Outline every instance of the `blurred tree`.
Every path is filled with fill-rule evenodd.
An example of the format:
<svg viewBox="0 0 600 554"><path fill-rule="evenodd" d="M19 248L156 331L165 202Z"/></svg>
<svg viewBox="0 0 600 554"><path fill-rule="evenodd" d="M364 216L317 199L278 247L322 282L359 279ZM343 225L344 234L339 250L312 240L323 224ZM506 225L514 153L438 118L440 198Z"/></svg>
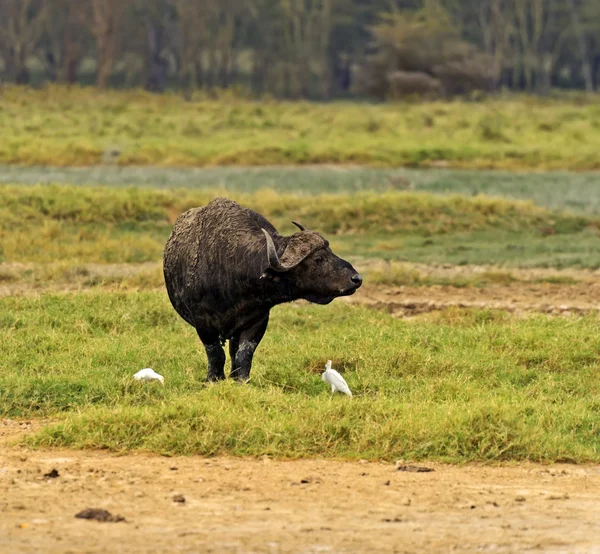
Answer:
<svg viewBox="0 0 600 554"><path fill-rule="evenodd" d="M51 81L76 82L83 60L95 62L97 86L105 87L125 72L125 83L161 93L173 79L190 94L196 88L228 87L241 84L250 86L257 94L270 93L280 96L326 98L359 90L382 97L417 88L457 95L477 88L506 87L546 93L553 86L595 89L600 79L600 0L0 0L0 56L3 61L3 79L21 83L29 83L33 58L41 62ZM363 87L351 88L359 77Z"/></svg>
<svg viewBox="0 0 600 554"><path fill-rule="evenodd" d="M13 81L19 84L28 84L30 79L30 72L26 62L34 52L43 32L44 19L46 14L46 7L42 0L1 0L0 5L0 51L6 67L5 71L9 80Z"/></svg>
<svg viewBox="0 0 600 554"><path fill-rule="evenodd" d="M203 76L202 57L205 38L207 31L208 19L206 15L206 6L192 0L169 0L170 4L174 11L178 24L177 32L174 37L174 50L178 62L179 80L189 94L195 88L203 85Z"/></svg>
<svg viewBox="0 0 600 554"><path fill-rule="evenodd" d="M38 49L39 59L45 66L51 81L75 83L77 79L77 72L84 55L89 49L89 34L81 24L82 12L82 4L69 0L43 0L45 10L43 14L42 25L43 33Z"/></svg>
<svg viewBox="0 0 600 554"><path fill-rule="evenodd" d="M399 4L391 4L389 0L337 0L334 7L329 51L330 75L330 92L350 92L353 80L353 67L360 61L372 39L370 27L378 21L380 14L387 11L393 5L396 9ZM414 2L402 3L404 8L415 6Z"/></svg>
<svg viewBox="0 0 600 554"><path fill-rule="evenodd" d="M130 5L130 0L77 0L81 3L80 22L89 29L95 41L96 59L96 83L98 87L104 88L108 86L110 76L119 53L119 49L123 38L125 14Z"/></svg>
<svg viewBox="0 0 600 554"><path fill-rule="evenodd" d="M250 19L245 34L245 46L252 52L251 61L251 70L250 82L253 89L259 93L269 92L275 90L277 86L277 67L280 56L280 46L283 41L283 32L280 23L280 7L279 0L248 0L248 6Z"/></svg>
<svg viewBox="0 0 600 554"><path fill-rule="evenodd" d="M581 19L586 41L588 46L588 53L590 60L594 90L600 88L600 2L597 0L582 0L581 12L582 14Z"/></svg>
<svg viewBox="0 0 600 554"><path fill-rule="evenodd" d="M587 34L580 17L580 10L581 6L577 0L569 0L569 4L571 19L573 30L577 43L581 60L581 69L586 89L589 93L594 90L594 83L591 60L589 53ZM591 3L587 2L585 8L586 15L592 15L600 16L600 9L594 10ZM598 33L600 29L597 24L591 28ZM594 1L594 5L597 7L598 3ZM592 21L595 19L592 16Z"/></svg>
<svg viewBox="0 0 600 554"><path fill-rule="evenodd" d="M518 81L518 72L522 75L527 89L532 91L536 83L536 74L543 74L545 79L550 72L552 60L548 55L548 42L552 36L554 11L552 0L513 0L513 7L515 18L516 34L516 43L519 55L513 62L516 79Z"/></svg>
<svg viewBox="0 0 600 554"><path fill-rule="evenodd" d="M174 23L176 14L175 8L169 0L133 0L132 7L132 17L140 30L143 37L141 42L145 69L145 86L146 90L159 93L165 90L170 56L177 31Z"/></svg>
<svg viewBox="0 0 600 554"><path fill-rule="evenodd" d="M481 0L478 6L473 6L473 12L476 17L476 23L472 26L478 29L474 34L481 37L480 42L489 57L491 65L491 77L495 87L499 85L504 71L507 67L513 54L512 43L514 39L515 27L511 16L507 9L508 0Z"/></svg>
<svg viewBox="0 0 600 554"><path fill-rule="evenodd" d="M227 87L237 79L239 57L248 29L252 24L251 12L254 5L254 1L234 0L205 0L201 2L194 0L168 0L178 21L176 33L173 38L174 49L178 62L180 80L188 91L198 86L208 88L220 86Z"/></svg>
<svg viewBox="0 0 600 554"><path fill-rule="evenodd" d="M283 33L283 58L279 64L280 72L280 79L279 83L280 93L294 97L307 97L311 95L311 83L314 75L318 80L327 81L327 55L332 24L332 8L333 0L281 0L281 22Z"/></svg>

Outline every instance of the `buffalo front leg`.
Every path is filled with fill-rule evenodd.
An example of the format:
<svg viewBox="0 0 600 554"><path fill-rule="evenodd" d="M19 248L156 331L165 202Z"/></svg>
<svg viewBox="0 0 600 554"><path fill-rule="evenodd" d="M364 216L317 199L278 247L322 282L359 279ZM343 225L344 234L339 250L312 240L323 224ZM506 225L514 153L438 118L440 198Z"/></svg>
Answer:
<svg viewBox="0 0 600 554"><path fill-rule="evenodd" d="M197 332L204 346L208 360L208 368L207 381L217 381L225 379L224 367L225 363L225 354L220 341L219 334L199 328L197 328Z"/></svg>
<svg viewBox="0 0 600 554"><path fill-rule="evenodd" d="M269 314L260 319L244 330L237 336L230 341L230 353L232 360L232 370L230 376L239 381L249 381L254 352L262 339L268 324Z"/></svg>

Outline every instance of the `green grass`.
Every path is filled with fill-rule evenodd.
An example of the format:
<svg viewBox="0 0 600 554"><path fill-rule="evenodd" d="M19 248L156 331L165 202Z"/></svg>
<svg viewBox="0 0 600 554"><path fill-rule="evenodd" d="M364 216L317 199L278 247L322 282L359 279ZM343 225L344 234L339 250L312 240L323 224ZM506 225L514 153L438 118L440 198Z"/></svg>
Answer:
<svg viewBox="0 0 600 554"><path fill-rule="evenodd" d="M53 87L37 90L4 86L0 91L0 127L3 139L0 143L0 163L30 165L94 165L106 160L124 165L190 166L349 163L394 167L434 167L441 164L450 167L522 169L599 169L600 125L600 102L592 95L584 101L501 97L480 102L454 102L374 104L343 102L328 103L251 101L224 94L219 99L198 96L188 103L176 95L153 95L140 92L105 92L94 89Z"/></svg>
<svg viewBox="0 0 600 554"><path fill-rule="evenodd" d="M325 234L339 253L352 258L379 257L392 260L481 264L503 264L519 266L600 267L600 244L598 240L598 218L548 210L527 202L485 197L441 196L424 193L393 191L382 193L331 194L305 197L263 190L251 194L237 193L228 195L265 215L284 233L293 233L292 219ZM108 187L38 186L31 187L0 185L3 203L0 207L0 262L43 263L139 263L159 260L176 216L189 207L202 205L223 192L191 189L163 190L144 188L117 189Z"/></svg>
<svg viewBox="0 0 600 554"><path fill-rule="evenodd" d="M258 349L250 384L243 386L228 383L205 385L206 360L194 331L176 316L164 293L93 293L3 298L0 325L3 355L0 361L0 414L10 417L50 417L57 421L28 441L31 445L103 448L119 451L141 449L166 454L318 456L358 459L427 459L459 462L513 460L596 462L600 460L600 387L599 380L600 320L596 317L515 319L501 312L452 310L409 322L397 320L382 313L334 303L328 307L286 306L275 308L268 333ZM356 397L331 397L319 374L328 357L344 375ZM133 372L150 365L166 377L166 385L134 382Z"/></svg>
<svg viewBox="0 0 600 554"><path fill-rule="evenodd" d="M250 167L176 168L110 166L78 167L29 167L0 165L0 183L29 185L46 184L114 186L120 188L129 186L163 188L220 189L230 194L249 193L268 188L281 193L303 196L327 193L384 192L409 186L414 191L447 194L500 196L509 199L532 200L536 205L558 210L568 209L578 213L600 214L600 172L521 172L445 169L413 169L409 168L391 169L350 166Z"/></svg>

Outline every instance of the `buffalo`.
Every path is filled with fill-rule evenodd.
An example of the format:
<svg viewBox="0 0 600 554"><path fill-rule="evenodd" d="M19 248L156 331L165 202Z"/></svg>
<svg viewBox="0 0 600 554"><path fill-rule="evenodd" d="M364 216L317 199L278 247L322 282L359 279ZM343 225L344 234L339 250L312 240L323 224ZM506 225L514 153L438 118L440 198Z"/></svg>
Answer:
<svg viewBox="0 0 600 554"><path fill-rule="evenodd" d="M329 247L329 242L319 234L293 222L300 231L288 237L280 235L269 221L259 214L226 198L217 198L205 206L191 209L180 215L165 246L163 264L165 282L170 301L178 314L195 329L205 349L208 360L208 381L224 380L225 355L223 347L228 340L232 368L230 377L244 382L249 379L254 352L263 337L268 325L270 311L275 305L300 299L319 304L327 304L337 297L353 294L362 284L362 278L351 264L335 255Z"/></svg>

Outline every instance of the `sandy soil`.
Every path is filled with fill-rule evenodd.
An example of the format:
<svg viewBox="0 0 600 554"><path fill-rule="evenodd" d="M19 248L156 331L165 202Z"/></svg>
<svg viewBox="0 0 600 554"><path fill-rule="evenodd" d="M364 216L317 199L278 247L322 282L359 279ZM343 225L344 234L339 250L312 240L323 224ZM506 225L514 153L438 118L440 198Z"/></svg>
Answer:
<svg viewBox="0 0 600 554"><path fill-rule="evenodd" d="M231 553L488 552L600 553L600 466L541 466L530 464L511 467L452 466L426 463L434 472L423 473L399 471L391 464L315 460L297 461L186 457L168 458L141 454L120 456L103 452L35 451L7 444L32 429L31 424L6 421L0 423L0 553L202 552ZM75 514L87 508L102 508L125 518L125 522L101 522L75 518ZM44 477L55 468L58 477Z"/></svg>

